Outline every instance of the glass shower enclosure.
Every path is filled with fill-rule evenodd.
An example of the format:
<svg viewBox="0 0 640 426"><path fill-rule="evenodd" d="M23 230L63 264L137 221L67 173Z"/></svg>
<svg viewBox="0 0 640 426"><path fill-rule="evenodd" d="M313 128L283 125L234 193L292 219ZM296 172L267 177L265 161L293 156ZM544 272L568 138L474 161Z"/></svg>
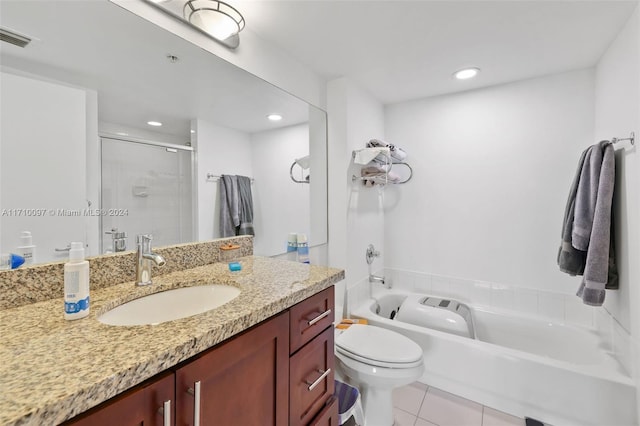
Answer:
<svg viewBox="0 0 640 426"><path fill-rule="evenodd" d="M135 141L101 137L101 241L102 253L121 251L122 247L114 249L113 233L127 233L126 250L135 249L135 236L141 234L153 234L153 246L161 246L194 241L193 216L193 151L191 147L160 143Z"/></svg>

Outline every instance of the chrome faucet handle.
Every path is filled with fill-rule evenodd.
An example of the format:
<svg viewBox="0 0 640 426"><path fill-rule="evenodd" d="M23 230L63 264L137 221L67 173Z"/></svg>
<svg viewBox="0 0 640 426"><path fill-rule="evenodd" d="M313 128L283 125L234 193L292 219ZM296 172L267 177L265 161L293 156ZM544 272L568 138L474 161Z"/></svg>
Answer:
<svg viewBox="0 0 640 426"><path fill-rule="evenodd" d="M152 234L140 234L136 236L136 244L144 244L149 242L152 241L153 237Z"/></svg>
<svg viewBox="0 0 640 426"><path fill-rule="evenodd" d="M366 261L368 265L372 265L374 258L375 258L380 256L380 252L375 250L375 248L372 243L368 245L366 252Z"/></svg>
<svg viewBox="0 0 640 426"><path fill-rule="evenodd" d="M116 239L121 238L125 238L127 237L127 233L123 231L124 232L119 232L117 227L113 227L110 231L105 231L105 234L110 235L112 235L112 238Z"/></svg>
<svg viewBox="0 0 640 426"><path fill-rule="evenodd" d="M113 227L110 231L105 231L105 234L111 235L112 241L112 248L113 252L121 252L126 250L126 245L127 232L119 232L117 227Z"/></svg>

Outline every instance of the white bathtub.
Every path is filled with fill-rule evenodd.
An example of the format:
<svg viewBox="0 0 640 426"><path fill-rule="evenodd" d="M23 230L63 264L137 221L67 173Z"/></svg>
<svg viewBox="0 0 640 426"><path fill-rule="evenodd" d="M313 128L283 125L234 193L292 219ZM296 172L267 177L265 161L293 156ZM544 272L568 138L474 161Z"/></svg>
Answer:
<svg viewBox="0 0 640 426"><path fill-rule="evenodd" d="M390 290L352 310L352 316L368 319L369 323L397 331L416 341L424 350L425 372L421 380L427 384L519 417L531 417L556 426L572 425L581 426L636 426L635 389L633 381L623 370L594 330L588 328L546 321L530 317L520 316L516 313L475 307L470 303L474 316L477 340L389 319L390 312L398 308L407 293ZM380 315L376 314L376 304L380 306Z"/></svg>

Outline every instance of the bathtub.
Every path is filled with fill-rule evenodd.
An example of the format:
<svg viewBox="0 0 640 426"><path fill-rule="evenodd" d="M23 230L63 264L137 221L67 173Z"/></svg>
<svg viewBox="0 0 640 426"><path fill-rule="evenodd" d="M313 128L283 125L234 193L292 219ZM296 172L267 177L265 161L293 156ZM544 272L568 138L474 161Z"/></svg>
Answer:
<svg viewBox="0 0 640 426"><path fill-rule="evenodd" d="M510 312L470 305L475 329L475 339L403 322L394 318L405 297L414 295L395 290L387 290L352 310L352 316L367 319L370 324L391 329L409 337L419 344L424 352L425 372L420 381L432 386L519 417L531 417L556 426L572 425L581 426L627 426L636 425L635 391L634 382L607 349L594 329L547 321Z"/></svg>

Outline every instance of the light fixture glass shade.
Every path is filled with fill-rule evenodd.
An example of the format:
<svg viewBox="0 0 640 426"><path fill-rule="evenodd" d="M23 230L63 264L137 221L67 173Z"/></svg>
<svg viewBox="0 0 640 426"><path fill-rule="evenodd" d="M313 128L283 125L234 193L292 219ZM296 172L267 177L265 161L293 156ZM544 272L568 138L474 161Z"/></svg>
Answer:
<svg viewBox="0 0 640 426"><path fill-rule="evenodd" d="M221 1L209 0L190 0L185 5L183 11L184 18L191 23L209 34L219 40L224 40L239 33L244 28L245 24L243 16L234 8L228 4Z"/></svg>

